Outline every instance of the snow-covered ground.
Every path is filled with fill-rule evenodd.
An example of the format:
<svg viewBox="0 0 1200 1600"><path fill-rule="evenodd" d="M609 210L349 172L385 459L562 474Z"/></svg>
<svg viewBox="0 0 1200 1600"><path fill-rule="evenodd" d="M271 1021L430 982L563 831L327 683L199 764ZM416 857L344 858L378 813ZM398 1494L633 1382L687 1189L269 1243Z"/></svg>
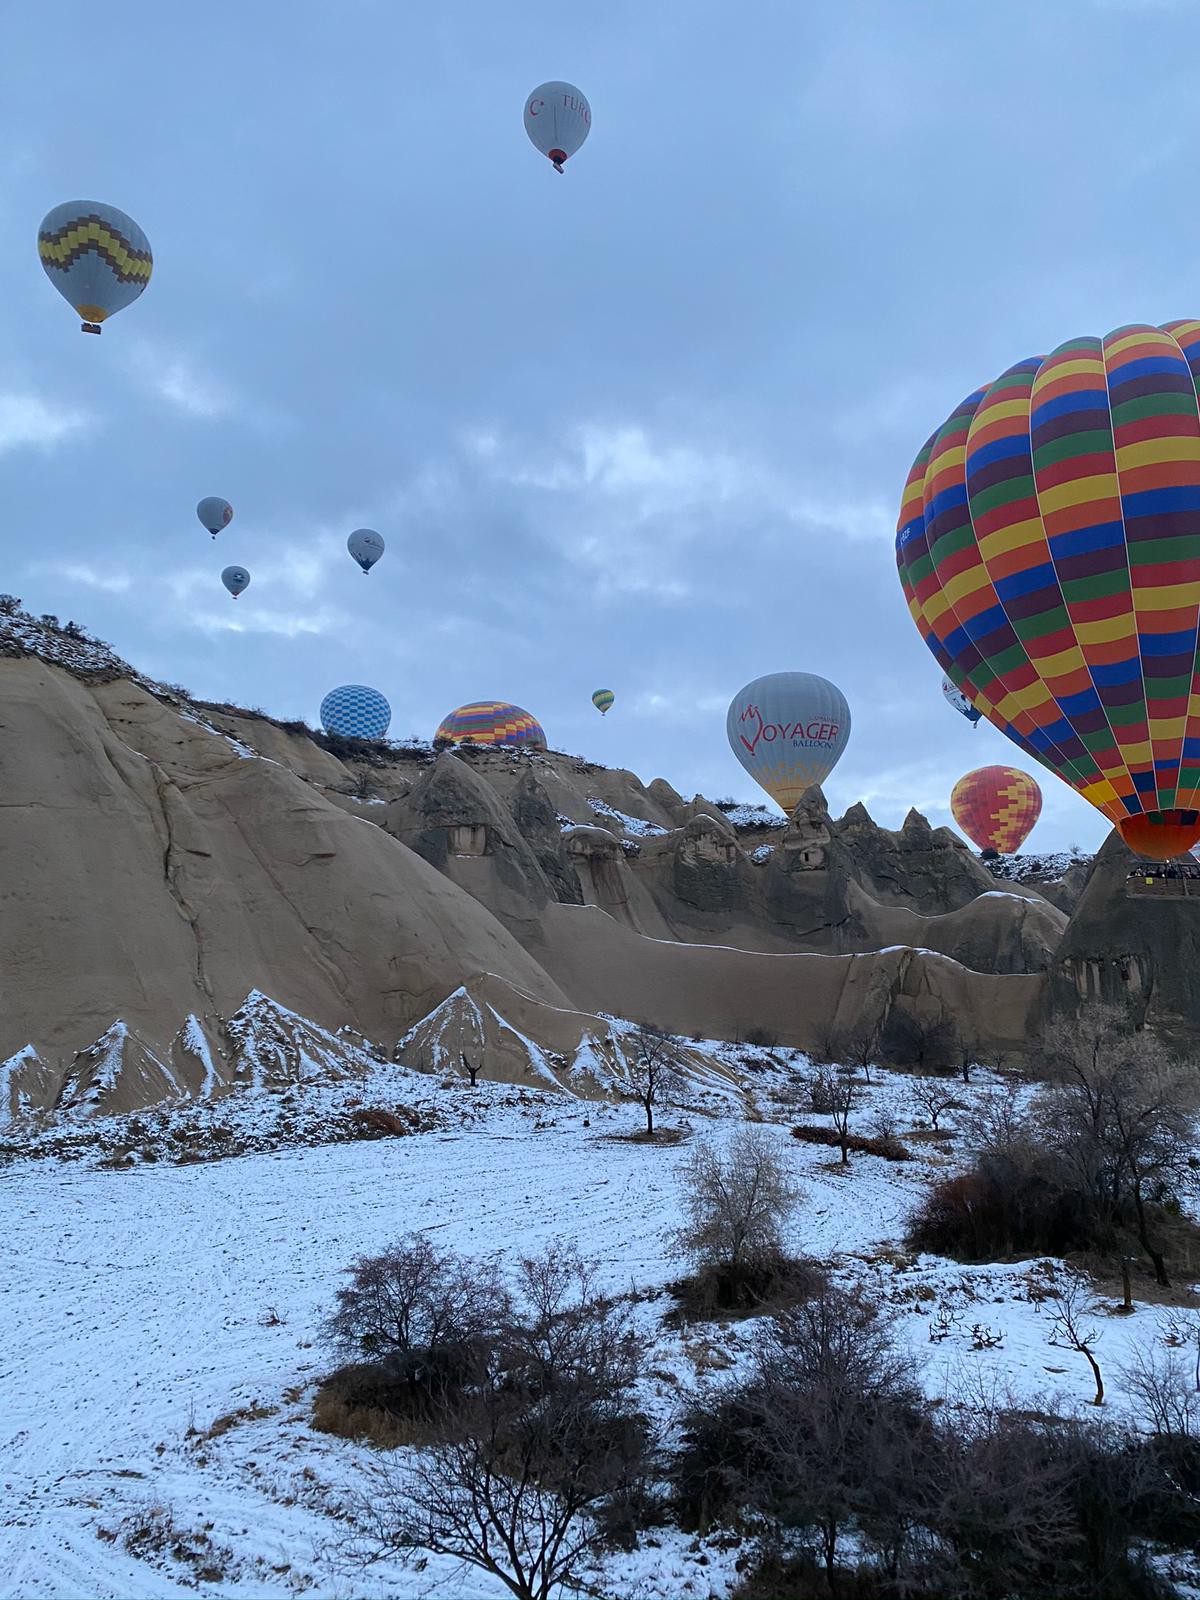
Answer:
<svg viewBox="0 0 1200 1600"><path fill-rule="evenodd" d="M144 1162L114 1171L95 1160L19 1159L0 1169L0 1310L9 1333L0 1356L0 1458L6 1501L0 1534L0 1595L41 1600L147 1600L180 1595L375 1597L499 1600L498 1583L434 1556L419 1570L393 1562L351 1571L340 1552L349 1525L338 1510L369 1483L378 1458L360 1446L314 1432L308 1423L313 1385L331 1363L317 1333L346 1263L415 1229L459 1250L504 1256L574 1237L613 1293L641 1292L635 1311L648 1348L645 1403L669 1422L689 1395L727 1379L753 1347L754 1322L667 1330L665 1284L679 1271L669 1243L679 1212L679 1147L636 1145L611 1137L639 1126L639 1109L490 1084L421 1089L438 1114L410 1136L347 1144L285 1146L203 1163ZM1081 1412L1092 1390L1085 1362L1051 1343L1051 1315L1038 1299L1038 1263L967 1268L903 1250L904 1223L930 1177L954 1170L956 1142L914 1140L909 1163L855 1155L843 1170L835 1152L791 1139L792 1121L822 1121L788 1100L805 1060L723 1046L741 1059L759 1106L805 1193L792 1230L794 1247L829 1262L840 1277L867 1283L894 1306L932 1394L951 1395L977 1381ZM737 1552L661 1529L635 1554L605 1563L605 1593L718 1600L732 1587ZM1166 1312L1145 1305L1128 1321L1095 1312L1112 1412L1125 1409L1119 1369L1134 1345L1160 1338ZM911 1079L879 1073L855 1118L865 1132L880 1116L912 1129ZM710 1113L667 1117L721 1143L740 1125L741 1107L713 1098ZM249 1089L225 1102L246 1122L272 1097ZM139 1525L157 1530L161 1549L131 1553L124 1536ZM968 1100L998 1091L987 1077L961 1092ZM395 1093L410 1094L413 1075L403 1074Z"/></svg>

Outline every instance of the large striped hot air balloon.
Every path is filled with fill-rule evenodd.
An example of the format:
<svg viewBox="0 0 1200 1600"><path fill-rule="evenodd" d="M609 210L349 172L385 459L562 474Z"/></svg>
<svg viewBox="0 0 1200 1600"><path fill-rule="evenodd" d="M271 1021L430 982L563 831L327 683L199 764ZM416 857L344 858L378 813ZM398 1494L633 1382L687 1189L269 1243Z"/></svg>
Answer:
<svg viewBox="0 0 1200 1600"><path fill-rule="evenodd" d="M1200 840L1200 676L1197 671L1200 571L1200 321L1178 321L1157 328L1139 325L1067 342L1047 357L1022 361L965 400L919 452L906 487L897 536L897 563L912 616L934 657L969 701L1024 751L1066 781L1113 822L1134 851L1165 861Z"/></svg>
<svg viewBox="0 0 1200 1600"><path fill-rule="evenodd" d="M458 708L443 719L434 736L435 743L445 741L461 744L546 747L546 737L540 724L531 714L508 702L492 701L471 703Z"/></svg>
<svg viewBox="0 0 1200 1600"><path fill-rule="evenodd" d="M956 824L978 846L985 856L1008 854L1019 850L1040 816L1042 801L1040 788L1032 777L1018 769L1002 766L988 766L968 773L956 783L951 795L951 810Z"/></svg>

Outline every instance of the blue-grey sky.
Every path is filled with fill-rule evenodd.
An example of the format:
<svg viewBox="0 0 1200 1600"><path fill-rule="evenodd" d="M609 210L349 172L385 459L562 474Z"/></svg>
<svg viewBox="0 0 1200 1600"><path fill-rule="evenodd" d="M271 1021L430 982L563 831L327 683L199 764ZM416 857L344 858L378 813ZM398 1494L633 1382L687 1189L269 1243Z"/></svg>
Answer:
<svg viewBox="0 0 1200 1600"><path fill-rule="evenodd" d="M836 810L858 799L894 827L912 804L945 822L952 782L973 765L1022 759L986 722L974 732L940 700L940 674L910 622L893 568L895 509L915 449L964 394L1014 361L1082 332L1200 313L1200 217L1196 197L1200 7L1112 0L838 3L616 0L593 6L212 0L200 7L126 2L107 16L72 2L9 8L0 67L0 470L5 500L2 588L91 628L144 670L198 692L314 720L324 690L348 680L378 685L393 703L392 733L429 735L444 712L469 698L511 698L539 715L554 746L709 794L760 798L725 745L724 708L741 683L764 672L804 668L833 677L851 701L855 731L827 790ZM139 220L155 251L154 279L142 299L89 339L38 267L35 230L45 210L72 197L107 200ZM524 137L523 96L548 77L577 82L593 106L592 136L560 178ZM1098 845L1106 824L1050 775L1034 846ZM347 533L364 523L384 533L389 553L366 580L344 552ZM193 514L203 494L228 496L237 514L214 547ZM245 564L254 583L235 606L218 583L226 563ZM602 721L588 699L602 685L619 697Z"/></svg>

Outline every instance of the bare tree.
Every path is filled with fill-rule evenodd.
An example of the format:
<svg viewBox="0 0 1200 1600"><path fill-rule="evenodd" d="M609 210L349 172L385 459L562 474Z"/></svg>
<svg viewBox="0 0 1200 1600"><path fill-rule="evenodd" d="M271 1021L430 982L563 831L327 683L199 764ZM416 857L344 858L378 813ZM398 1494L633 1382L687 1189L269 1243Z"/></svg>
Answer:
<svg viewBox="0 0 1200 1600"><path fill-rule="evenodd" d="M903 1472L915 1466L905 1442L915 1440L914 1418L920 1399L910 1359L895 1349L891 1324L878 1304L864 1295L827 1286L810 1301L777 1316L759 1361L761 1448L767 1470L757 1487L761 1511L781 1517L788 1525L813 1527L831 1591L835 1593L837 1554L846 1526L866 1513L874 1498L866 1486L874 1474L863 1470L869 1458L901 1472L895 1482L911 1488L916 1479ZM887 1519L891 1543L907 1519L897 1517L894 1503Z"/></svg>
<svg viewBox="0 0 1200 1600"><path fill-rule="evenodd" d="M1091 1369L1096 1389L1092 1404L1098 1408L1104 1401L1104 1386L1100 1367L1094 1353L1094 1349L1100 1337L1098 1329L1086 1325L1085 1289L1079 1278L1060 1278L1047 1297L1054 1310L1054 1332L1068 1348L1085 1357Z"/></svg>
<svg viewBox="0 0 1200 1600"><path fill-rule="evenodd" d="M865 1082L869 1085L871 1081L871 1070L877 1061L877 1040L875 1030L865 1024L847 1034L842 1052L842 1058L845 1065L855 1068L862 1072Z"/></svg>
<svg viewBox="0 0 1200 1600"><path fill-rule="evenodd" d="M654 1110L678 1097L684 1089L686 1078L682 1070L679 1044L674 1037L648 1024L638 1026L630 1039L627 1049L616 1053L620 1089L639 1102L645 1114L647 1138L654 1138Z"/></svg>
<svg viewBox="0 0 1200 1600"><path fill-rule="evenodd" d="M438 1418L440 1438L400 1467L379 1466L371 1492L358 1504L358 1530L348 1552L364 1564L390 1552L430 1551L450 1555L496 1577L517 1600L542 1600L580 1585L589 1560L606 1536L606 1513L646 1481L653 1442L643 1418L627 1408L626 1395L639 1376L639 1343L632 1337L627 1309L596 1293L594 1268L569 1244L520 1262L511 1323L490 1349L482 1373L468 1388L447 1397Z"/></svg>
<svg viewBox="0 0 1200 1600"><path fill-rule="evenodd" d="M1078 1187L1089 1199L1097 1242L1112 1252L1118 1249L1120 1228L1129 1226L1151 1264L1160 1286L1169 1286L1163 1243L1154 1220L1185 1174L1195 1132L1195 1075L1169 1059L1162 1045L1150 1035L1133 1031L1127 1012L1120 1007L1096 1004L1086 1008L1078 1018L1054 1020L1043 1032L1043 1055L1058 1084L1045 1103L1045 1135L1069 1166Z"/></svg>
<svg viewBox="0 0 1200 1600"><path fill-rule="evenodd" d="M852 1067L840 1067L827 1076L828 1080L825 1101L834 1129L839 1141L841 1165L848 1165L849 1149L850 1120L858 1098L859 1085Z"/></svg>
<svg viewBox="0 0 1200 1600"><path fill-rule="evenodd" d="M800 1198L775 1145L761 1130L746 1126L729 1139L724 1156L708 1143L698 1143L680 1167L681 1197L685 1223L676 1236L676 1247L700 1266L726 1267L736 1273L753 1263L783 1254L783 1227Z"/></svg>
<svg viewBox="0 0 1200 1600"><path fill-rule="evenodd" d="M924 1079L915 1081L910 1092L910 1101L916 1113L926 1116L935 1131L939 1126L939 1119L945 1112L962 1108L954 1090L943 1081L935 1079Z"/></svg>
<svg viewBox="0 0 1200 1600"><path fill-rule="evenodd" d="M464 1072L468 1075L472 1088L476 1088L479 1068L479 1062L473 1063L465 1053L460 1053L460 1059Z"/></svg>

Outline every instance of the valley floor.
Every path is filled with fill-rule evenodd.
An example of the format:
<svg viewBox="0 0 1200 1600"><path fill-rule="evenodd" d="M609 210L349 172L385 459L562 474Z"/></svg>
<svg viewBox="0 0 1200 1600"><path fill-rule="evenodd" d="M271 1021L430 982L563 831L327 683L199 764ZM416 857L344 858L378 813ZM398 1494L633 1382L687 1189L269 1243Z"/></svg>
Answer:
<svg viewBox="0 0 1200 1600"><path fill-rule="evenodd" d="M511 1255L566 1236L599 1262L612 1292L642 1291L636 1312L649 1347L647 1404L669 1418L697 1389L726 1380L752 1346L754 1322L666 1330L664 1285L679 1271L668 1242L677 1218L679 1148L625 1144L611 1135L638 1127L638 1110L491 1085L442 1093L447 1126L374 1142L280 1149L195 1165L144 1164L113 1171L82 1161L20 1159L0 1171L0 1320L10 1332L0 1349L0 1475L6 1499L0 1534L0 1595L32 1600L148 1600L180 1595L491 1599L505 1592L498 1583L435 1556L422 1566L349 1567L342 1551L356 1492L368 1490L375 1457L361 1447L311 1430L312 1385L332 1365L316 1334L347 1262L416 1228L462 1251ZM904 1222L925 1182L955 1161L943 1144L917 1144L907 1165L857 1155L845 1171L830 1150L796 1143L782 1121L772 1125L805 1191L793 1243L893 1302L933 1394L964 1405L980 1384L1065 1410L1085 1410L1091 1383L1083 1360L1051 1343L1050 1314L1028 1294L1034 1262L975 1269L903 1253ZM720 1600L734 1583L737 1551L661 1529L630 1557L615 1556L597 1578L612 1595ZM1099 1304L1095 1312L1112 1413L1126 1408L1119 1368L1135 1347L1161 1338L1165 1310L1145 1305L1124 1321ZM689 1114L694 1136L728 1137L743 1113L716 1105ZM905 1104L908 1080L883 1074L863 1112ZM931 1313L950 1305L960 1316L943 1342L930 1342ZM454 1126L454 1102L473 1105L473 1125ZM133 1554L125 1536L140 1525L152 1533Z"/></svg>

